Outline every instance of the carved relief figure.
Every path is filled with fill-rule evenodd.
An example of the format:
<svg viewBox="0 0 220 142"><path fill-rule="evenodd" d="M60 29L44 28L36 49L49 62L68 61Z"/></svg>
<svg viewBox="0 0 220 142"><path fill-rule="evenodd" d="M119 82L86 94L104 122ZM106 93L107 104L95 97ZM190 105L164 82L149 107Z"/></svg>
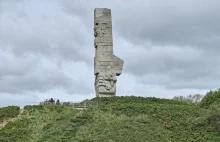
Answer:
<svg viewBox="0 0 220 142"><path fill-rule="evenodd" d="M100 88L98 89L102 92L107 92L105 91L109 92L113 92L116 91L115 84L117 80L115 76L114 78L112 74L104 74L102 75L97 75L96 80L96 85L95 83L96 89Z"/></svg>

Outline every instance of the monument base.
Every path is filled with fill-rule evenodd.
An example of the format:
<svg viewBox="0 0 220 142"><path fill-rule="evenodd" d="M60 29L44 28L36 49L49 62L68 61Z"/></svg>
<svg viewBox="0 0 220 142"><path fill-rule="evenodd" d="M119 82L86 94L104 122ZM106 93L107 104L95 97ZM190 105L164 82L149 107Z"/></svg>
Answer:
<svg viewBox="0 0 220 142"><path fill-rule="evenodd" d="M96 97L114 97L116 95L114 94L110 94L102 93L98 93L97 95L96 93Z"/></svg>
<svg viewBox="0 0 220 142"><path fill-rule="evenodd" d="M95 84L96 96L99 97L111 97L115 96L116 92L116 81L117 81L116 77L111 74L113 73L101 73L97 75L96 76Z"/></svg>

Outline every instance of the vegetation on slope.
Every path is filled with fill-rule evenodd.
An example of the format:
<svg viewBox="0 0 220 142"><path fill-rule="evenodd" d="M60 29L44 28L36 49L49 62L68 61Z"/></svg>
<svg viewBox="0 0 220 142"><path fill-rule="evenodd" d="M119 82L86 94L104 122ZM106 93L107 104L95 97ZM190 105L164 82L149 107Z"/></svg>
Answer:
<svg viewBox="0 0 220 142"><path fill-rule="evenodd" d="M79 117L85 113L82 113L82 112L74 110L68 107L60 106L26 106L24 109L24 113L18 117L18 118L13 121L9 122L4 128L0 130L0 142L29 142L27 141L34 142L49 142L68 141L72 138L74 137L77 126L78 127L85 121L90 120L87 118L81 118ZM79 118L76 120L74 119Z"/></svg>
<svg viewBox="0 0 220 142"><path fill-rule="evenodd" d="M6 107L0 108L0 121L1 123L4 119L11 118L12 118L18 115L20 111L20 108L17 106L10 106Z"/></svg>
<svg viewBox="0 0 220 142"><path fill-rule="evenodd" d="M117 97L113 98L96 98L92 100L98 100L101 106L99 114L94 120L94 122L89 125L82 127L79 134L83 140L87 140L102 141L108 139L108 135L112 136L112 141L146 141L152 142L161 141L173 141L171 142L181 141L194 142L192 141L216 142L220 140L220 136L216 130L207 122L207 110L201 108L197 105L184 103L185 102L174 101L166 99L149 98L135 97ZM112 117L108 116L111 115Z"/></svg>
<svg viewBox="0 0 220 142"><path fill-rule="evenodd" d="M211 91L207 92L203 99L201 101L200 106L203 107L207 108L211 106L211 105L215 105L216 103L220 103L220 89L213 91Z"/></svg>
<svg viewBox="0 0 220 142"><path fill-rule="evenodd" d="M165 99L149 98L129 96L129 97L97 98L92 99L92 101L96 101L100 104L98 109L90 109L82 111L59 105L57 106L26 106L23 114L0 130L0 142L62 142L119 142L129 142L133 141L144 142L199 142L216 142L220 141L220 108L218 103L212 103L212 105L208 107L201 107L200 105L185 103L187 102Z"/></svg>

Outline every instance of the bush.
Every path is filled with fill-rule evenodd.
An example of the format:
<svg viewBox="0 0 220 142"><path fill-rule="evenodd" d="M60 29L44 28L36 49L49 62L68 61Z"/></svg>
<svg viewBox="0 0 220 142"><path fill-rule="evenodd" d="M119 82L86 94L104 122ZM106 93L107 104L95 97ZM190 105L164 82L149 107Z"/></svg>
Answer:
<svg viewBox="0 0 220 142"><path fill-rule="evenodd" d="M219 89L215 91L211 91L207 92L203 99L201 101L201 105L200 103L201 107L207 108L213 104L220 99L220 89Z"/></svg>
<svg viewBox="0 0 220 142"><path fill-rule="evenodd" d="M5 118L14 117L18 115L20 111L20 107L16 106L10 106L6 107L0 108L0 121L1 121Z"/></svg>
<svg viewBox="0 0 220 142"><path fill-rule="evenodd" d="M102 108L108 106L106 107L113 106L117 106L123 104L131 103L146 104L174 104L185 105L183 104L187 105L187 103L173 100L167 99L161 99L153 97L144 97L128 96L117 96L113 97L97 97L90 100L92 101L96 101L98 102L98 106Z"/></svg>
<svg viewBox="0 0 220 142"><path fill-rule="evenodd" d="M208 124L215 128L216 131L219 132L220 132L220 103L213 103L215 104L211 105L207 115L207 120Z"/></svg>
<svg viewBox="0 0 220 142"><path fill-rule="evenodd" d="M165 99L140 97L129 96L129 97L96 98L92 99L92 100L99 103L99 108L95 109L86 109L82 110L74 109L62 105L44 106L25 106L25 110L23 114L7 124L4 128L0 129L0 142L27 142L31 141L40 142L49 142L72 141L76 142L87 141L113 141L128 142L132 141L145 142L177 142L216 142L220 141L220 99L215 101L214 103L207 108L202 108L194 103L190 104L185 102Z"/></svg>
<svg viewBox="0 0 220 142"><path fill-rule="evenodd" d="M202 113L202 115L198 117L194 120L192 122L192 126L191 128L195 130L202 127L206 128L207 133L208 132L212 132L219 133L220 131L220 103L216 103L212 104L209 108L210 109L204 109L204 113Z"/></svg>
<svg viewBox="0 0 220 142"><path fill-rule="evenodd" d="M29 110L27 111L34 110L44 110L44 106L42 105L28 105L24 107L24 110Z"/></svg>

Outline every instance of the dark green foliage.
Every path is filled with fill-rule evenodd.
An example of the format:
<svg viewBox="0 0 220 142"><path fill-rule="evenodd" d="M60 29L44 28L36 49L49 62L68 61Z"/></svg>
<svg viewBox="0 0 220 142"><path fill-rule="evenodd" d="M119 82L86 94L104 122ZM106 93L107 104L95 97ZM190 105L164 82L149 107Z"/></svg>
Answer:
<svg viewBox="0 0 220 142"><path fill-rule="evenodd" d="M214 103L207 112L206 119L209 125L210 125L215 128L216 131L220 133L220 103Z"/></svg>
<svg viewBox="0 0 220 142"><path fill-rule="evenodd" d="M28 141L31 139L28 137L27 136L31 134L32 131L28 129L27 130L28 125L32 122L29 119L25 118L21 119L20 119L15 122L12 121L7 124L4 128L0 130L0 142L17 142Z"/></svg>
<svg viewBox="0 0 220 142"><path fill-rule="evenodd" d="M201 107L203 107L207 108L208 107L217 101L219 101L220 99L220 89L219 89L215 91L210 91L206 93L206 94L201 101Z"/></svg>
<svg viewBox="0 0 220 142"><path fill-rule="evenodd" d="M26 106L23 114L0 130L0 142L18 142L66 142L131 142L129 141L147 142L216 142L220 141L220 109L220 102L217 101L207 108L202 108L198 105L184 102L166 99L151 98L137 97L132 96L128 97L98 98L91 99L93 101L97 101L100 107L96 109L80 110L75 110L70 107L60 105L48 106Z"/></svg>
<svg viewBox="0 0 220 142"><path fill-rule="evenodd" d="M28 105L24 107L24 110L30 111L43 110L46 108L42 105Z"/></svg>
<svg viewBox="0 0 220 142"><path fill-rule="evenodd" d="M57 120L53 123L49 123L43 127L41 136L38 138L38 142L45 142L49 141L54 142L67 141L72 141L77 131L80 126L85 124L91 120L91 116L90 116L89 112L86 111L82 113L81 114L77 113L79 115L75 116L74 117L73 113L67 114L63 117L56 119Z"/></svg>
<svg viewBox="0 0 220 142"><path fill-rule="evenodd" d="M14 121L9 122L3 129L0 129L0 142L22 142L27 141L27 142L31 141L44 142L50 142L71 141L71 139L75 137L76 132L80 126L85 124L91 121L92 116L92 112L88 111L82 111L74 110L71 108L59 105L58 106L54 105L56 106L25 106L24 109L25 110L23 115L22 115Z"/></svg>
<svg viewBox="0 0 220 142"><path fill-rule="evenodd" d="M99 108L100 107L102 107L108 105L109 108L109 105L114 105L116 106L120 104L134 103L143 104L180 104L185 105L183 104L187 105L187 103L178 101L176 101L168 99L161 99L153 97L144 97L128 96L121 96L117 97L107 97L103 98L105 97L100 98L100 97L93 98L92 101L98 101Z"/></svg>
<svg viewBox="0 0 220 142"><path fill-rule="evenodd" d="M20 111L20 107L16 106L10 106L6 107L0 108L0 122L4 120L3 119L7 118L11 118L14 117L18 115Z"/></svg>
<svg viewBox="0 0 220 142"><path fill-rule="evenodd" d="M94 98L93 101L99 101L99 110L97 116L94 116L94 122L87 126L81 127L76 138L79 141L109 141L109 136L111 139L111 141L120 141L127 142L131 141L150 142L158 141L165 142L163 141L174 142L178 141L185 142L192 142L196 141L205 142L216 142L220 140L217 131L204 120L204 119L200 121L203 123L196 124L198 118L199 118L205 114L206 110L202 109L197 105L184 102L177 101L165 99L151 98L136 97L130 96L132 97L124 97L102 98Z"/></svg>
<svg viewBox="0 0 220 142"><path fill-rule="evenodd" d="M213 135L213 139L214 138L220 138L220 104L215 103L215 104L212 105L208 108L210 109L206 109L203 114L199 117L198 117L192 122L191 129L196 130L200 129L205 128L206 132L209 134L216 134L216 136L214 137Z"/></svg>

